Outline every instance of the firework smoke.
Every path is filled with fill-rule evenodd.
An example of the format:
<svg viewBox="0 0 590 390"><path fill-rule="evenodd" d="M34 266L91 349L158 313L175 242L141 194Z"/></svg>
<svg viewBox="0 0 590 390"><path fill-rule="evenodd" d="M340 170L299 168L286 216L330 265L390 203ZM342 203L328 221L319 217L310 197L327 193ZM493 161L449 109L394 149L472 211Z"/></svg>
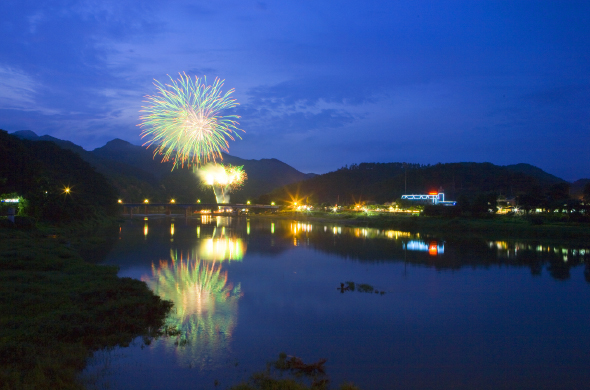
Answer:
<svg viewBox="0 0 590 390"><path fill-rule="evenodd" d="M214 191L217 203L229 203L230 200L229 193L241 187L247 178L245 171L243 171L243 166L226 166L218 164L208 164L197 171L198 174L201 180L205 185L212 186Z"/></svg>

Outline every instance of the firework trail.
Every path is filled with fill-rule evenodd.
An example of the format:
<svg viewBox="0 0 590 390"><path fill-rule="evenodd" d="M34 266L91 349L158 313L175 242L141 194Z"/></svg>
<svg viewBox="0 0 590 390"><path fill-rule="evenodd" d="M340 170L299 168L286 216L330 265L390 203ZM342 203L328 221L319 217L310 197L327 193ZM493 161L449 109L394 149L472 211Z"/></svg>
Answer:
<svg viewBox="0 0 590 390"><path fill-rule="evenodd" d="M215 194L217 203L229 203L229 193L241 187L247 178L246 172L243 170L243 166L240 166L208 164L197 171L198 174L202 182L209 186L212 186Z"/></svg>
<svg viewBox="0 0 590 390"><path fill-rule="evenodd" d="M142 127L141 138L148 137L147 146L155 145L154 156L158 154L162 155L162 162L173 161L173 168L195 165L198 166L217 159L222 159L221 151L228 152L228 139L234 140L234 136L240 138L238 131L244 131L237 127L239 116L235 115L221 115L221 111L238 106L237 101L229 96L235 91L232 88L223 95L221 90L224 81L216 78L212 85L207 85L205 77L192 79L183 72L177 81L170 77L171 84L163 84L154 79L154 83L159 93L155 95L147 95L145 102L150 104L142 107L139 126Z"/></svg>

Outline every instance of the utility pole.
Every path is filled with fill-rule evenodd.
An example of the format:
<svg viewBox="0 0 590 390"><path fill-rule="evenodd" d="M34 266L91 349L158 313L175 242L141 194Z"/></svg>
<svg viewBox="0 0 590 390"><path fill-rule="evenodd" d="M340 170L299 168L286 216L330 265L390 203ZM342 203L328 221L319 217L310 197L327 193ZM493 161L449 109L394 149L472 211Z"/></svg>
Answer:
<svg viewBox="0 0 590 390"><path fill-rule="evenodd" d="M405 176L405 189L404 194L407 194L407 163L403 163Z"/></svg>

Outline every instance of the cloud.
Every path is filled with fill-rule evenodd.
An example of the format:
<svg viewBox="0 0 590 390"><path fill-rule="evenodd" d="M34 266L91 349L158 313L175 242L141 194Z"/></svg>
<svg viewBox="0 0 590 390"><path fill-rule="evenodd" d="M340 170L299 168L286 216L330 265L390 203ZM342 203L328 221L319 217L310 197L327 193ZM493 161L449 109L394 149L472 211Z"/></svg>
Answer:
<svg viewBox="0 0 590 390"><path fill-rule="evenodd" d="M383 95L383 90L379 87L365 82L359 79L328 77L308 77L308 78L288 80L271 86L263 85L251 88L247 93L250 99L251 104L275 108L285 106L315 107L321 102L348 105L359 105L365 103L376 103Z"/></svg>
<svg viewBox="0 0 590 390"><path fill-rule="evenodd" d="M333 109L322 109L317 112L274 113L262 110L257 112L258 115L254 115L250 112L247 121L242 121L243 127L250 127L245 131L253 131L259 133L265 133L280 132L281 134L298 133L307 133L317 130L325 130L339 128L355 121L355 117L346 111Z"/></svg>
<svg viewBox="0 0 590 390"><path fill-rule="evenodd" d="M35 82L29 75L22 71L6 66L0 65L0 104L6 108L16 108L27 109L34 102L35 90Z"/></svg>

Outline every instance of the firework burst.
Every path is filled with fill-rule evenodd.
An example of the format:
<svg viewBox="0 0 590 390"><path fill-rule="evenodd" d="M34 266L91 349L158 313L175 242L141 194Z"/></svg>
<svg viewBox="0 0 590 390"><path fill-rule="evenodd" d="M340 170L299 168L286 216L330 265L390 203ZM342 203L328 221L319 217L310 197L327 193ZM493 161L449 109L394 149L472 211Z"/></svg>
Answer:
<svg viewBox="0 0 590 390"><path fill-rule="evenodd" d="M241 187L247 178L246 172L243 170L243 166L238 166L209 164L199 170L198 169L198 174L205 185L212 186L216 197L217 203L229 203L229 193Z"/></svg>
<svg viewBox="0 0 590 390"><path fill-rule="evenodd" d="M155 145L154 154L162 155L162 162L173 161L172 169L192 165L198 166L217 159L222 159L221 151L228 152L228 139L235 140L234 136L240 138L238 131L244 131L237 127L239 116L235 115L221 115L221 111L238 106L237 101L229 96L235 91L231 89L222 95L221 89L224 81L216 78L212 85L208 85L205 77L192 79L183 72L177 81L170 77L171 84L163 84L154 79L154 83L159 94L146 96L145 102L150 104L142 107L139 126L142 127L141 138L148 137L147 146Z"/></svg>

